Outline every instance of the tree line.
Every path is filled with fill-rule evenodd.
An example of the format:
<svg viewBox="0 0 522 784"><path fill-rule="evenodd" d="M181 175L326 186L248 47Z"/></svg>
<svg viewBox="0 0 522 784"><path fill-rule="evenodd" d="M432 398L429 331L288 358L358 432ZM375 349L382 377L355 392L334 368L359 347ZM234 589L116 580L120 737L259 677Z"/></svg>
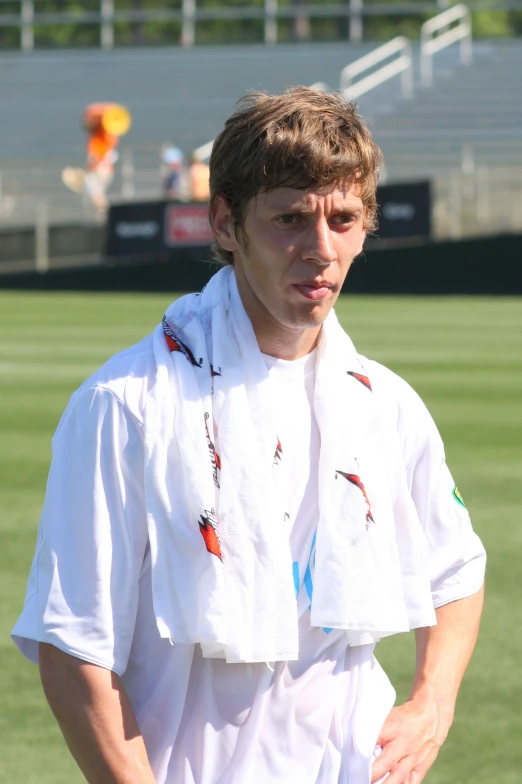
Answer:
<svg viewBox="0 0 522 784"><path fill-rule="evenodd" d="M326 18L309 17L306 12L307 0L279 0L280 7L290 5L302 7L302 12L293 18L278 20L278 42L322 42L348 40L349 22L346 16ZM247 19L205 20L196 24L196 44L205 45L243 43L263 43L264 21ZM114 29L114 46L151 46L180 44L181 23L176 21L115 22ZM82 23L75 21L34 26L35 48L78 47L98 47L100 42L100 29L97 23ZM364 17L364 39L377 41L388 40L397 34L416 38L422 23L431 15L405 14L399 16L390 14ZM480 38L522 36L522 13L505 10L474 12L473 17L474 36ZM80 19L87 12L99 12L100 0L35 0L35 13L67 12ZM20 30L15 27L2 26L2 14L20 14L20 0L2 0L0 7L0 49L20 48ZM143 11L147 9L166 9L181 10L181 0L115 0L115 10ZM208 9L215 7L263 7L264 0L197 0L197 8ZM310 0L315 5L330 4L330 0ZM409 0L400 0L405 6Z"/></svg>

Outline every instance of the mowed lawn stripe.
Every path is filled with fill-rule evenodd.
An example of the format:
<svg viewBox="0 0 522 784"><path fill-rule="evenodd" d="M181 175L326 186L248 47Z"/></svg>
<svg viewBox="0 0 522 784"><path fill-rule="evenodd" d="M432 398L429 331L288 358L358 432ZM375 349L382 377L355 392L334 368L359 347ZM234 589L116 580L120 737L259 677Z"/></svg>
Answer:
<svg viewBox="0 0 522 784"><path fill-rule="evenodd" d="M455 726L426 784L519 784L522 765L521 689L519 664L522 636L518 623L522 576L519 564L522 543L520 475L522 471L520 397L522 385L522 299L471 298L353 297L340 298L337 314L361 353L384 363L408 380L427 402L445 441L448 462L489 553L488 598L480 641L461 694ZM36 668L23 661L7 637L21 607L27 574L33 552L51 451L51 437L69 397L76 387L112 354L143 338L157 322L174 295L71 294L9 292L0 294L0 430L3 448L0 458L0 636L2 709L0 713L0 782L22 781L28 784L79 784L83 779L71 761L41 693ZM403 699L407 694L414 654L411 634L381 642L378 654Z"/></svg>

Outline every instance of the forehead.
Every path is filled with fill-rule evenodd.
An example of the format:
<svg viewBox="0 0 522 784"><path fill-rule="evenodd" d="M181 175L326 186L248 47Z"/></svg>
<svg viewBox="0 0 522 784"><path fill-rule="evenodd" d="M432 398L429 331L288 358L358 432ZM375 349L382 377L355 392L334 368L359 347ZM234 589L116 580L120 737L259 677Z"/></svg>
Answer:
<svg viewBox="0 0 522 784"><path fill-rule="evenodd" d="M261 194L255 197L256 206L269 209L277 209L312 210L321 205L337 209L359 209L363 206L360 194L360 187L355 183L349 182L347 183L338 183L323 187L303 190L289 187L276 188Z"/></svg>

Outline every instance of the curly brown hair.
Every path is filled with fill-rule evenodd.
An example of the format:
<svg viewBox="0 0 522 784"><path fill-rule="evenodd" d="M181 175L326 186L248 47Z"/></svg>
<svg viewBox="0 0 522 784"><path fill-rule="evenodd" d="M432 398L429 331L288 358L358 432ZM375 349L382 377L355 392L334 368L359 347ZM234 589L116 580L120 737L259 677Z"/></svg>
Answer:
<svg viewBox="0 0 522 784"><path fill-rule="evenodd" d="M210 205L220 195L229 203L238 239L243 227L248 203L258 194L280 187L302 189L319 188L342 182L357 181L359 194L365 208L365 229L374 230L376 226L376 190L382 154L353 103L346 101L339 93L326 93L298 85L279 95L252 93L240 98L236 110L226 122L223 130L215 140L210 160ZM224 264L233 264L232 253L222 249L215 240L213 244L214 258Z"/></svg>

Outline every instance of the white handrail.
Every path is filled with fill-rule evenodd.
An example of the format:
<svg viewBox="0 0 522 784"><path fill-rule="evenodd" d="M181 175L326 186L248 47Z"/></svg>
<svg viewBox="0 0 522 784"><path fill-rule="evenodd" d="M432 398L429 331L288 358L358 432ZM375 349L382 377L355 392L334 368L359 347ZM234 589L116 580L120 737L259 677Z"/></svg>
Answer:
<svg viewBox="0 0 522 784"><path fill-rule="evenodd" d="M464 3L454 6L424 23L421 28L421 82L424 87L430 87L433 82L433 55L454 43L460 41L460 55L462 64L470 64L472 60L472 45L471 16L469 8ZM448 26L454 22L460 23L452 28Z"/></svg>
<svg viewBox="0 0 522 784"><path fill-rule="evenodd" d="M411 44L405 36L399 36L346 66L341 73L341 92L345 98L353 100L368 92L396 75L401 74L402 93L406 97L411 97L413 93L413 74ZM364 78L353 84L353 78L393 56L398 55L395 59Z"/></svg>
<svg viewBox="0 0 522 784"><path fill-rule="evenodd" d="M210 158L212 151L213 145L215 140L214 139L202 145L193 151L193 155L200 161L204 161Z"/></svg>

